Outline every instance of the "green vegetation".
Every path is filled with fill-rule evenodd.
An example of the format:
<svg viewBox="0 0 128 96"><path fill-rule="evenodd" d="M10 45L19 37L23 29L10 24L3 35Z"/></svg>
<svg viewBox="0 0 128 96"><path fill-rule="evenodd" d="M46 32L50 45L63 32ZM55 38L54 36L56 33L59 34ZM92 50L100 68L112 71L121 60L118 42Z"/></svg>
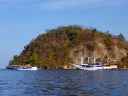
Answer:
<svg viewBox="0 0 128 96"><path fill-rule="evenodd" d="M107 34L105 35L103 40L108 50L112 50L113 48L113 44L114 44L112 39L112 35L107 32Z"/></svg>
<svg viewBox="0 0 128 96"><path fill-rule="evenodd" d="M32 65L33 66L39 64L38 56L36 52L32 53L32 54L29 59L27 63Z"/></svg>
<svg viewBox="0 0 128 96"><path fill-rule="evenodd" d="M89 44L87 47L89 48L87 49L91 51L96 50L97 46L98 45L94 42L95 43Z"/></svg>
<svg viewBox="0 0 128 96"><path fill-rule="evenodd" d="M73 49L78 47L79 46L84 46L88 51L92 52L96 50L98 50L98 44L99 42L105 45L106 46L106 50L110 51L113 50L114 46L117 45L124 45L125 38L124 37L121 33L118 37L119 38L112 36L114 35L109 34L109 32L104 33L99 31L95 28L87 28L85 29L80 26L74 25L70 25L72 26L63 27L59 27L56 29L48 30L46 31L47 33L40 35L35 39L30 42L31 43L25 46L23 51L19 56L15 55L13 59L13 60L9 63L14 65L17 64L30 64L33 66L37 66L41 68L50 69L63 69L65 65L68 66L73 62L73 57L72 59L71 53ZM125 43L126 46L122 46L123 49L127 48L128 44ZM118 40L120 42L115 43L114 40ZM80 52L80 50L76 51L78 52L75 51L76 54ZM121 63L120 66L122 63L121 61ZM122 42L123 40L123 44Z"/></svg>
<svg viewBox="0 0 128 96"><path fill-rule="evenodd" d="M119 39L123 41L125 41L125 38L122 34L121 32L119 36L118 34L118 39Z"/></svg>
<svg viewBox="0 0 128 96"><path fill-rule="evenodd" d="M13 59L16 61L17 61L18 57L17 55L14 55Z"/></svg>
<svg viewBox="0 0 128 96"><path fill-rule="evenodd" d="M128 53L127 56L126 56L121 59L122 60L117 62L118 64L118 68L128 68Z"/></svg>

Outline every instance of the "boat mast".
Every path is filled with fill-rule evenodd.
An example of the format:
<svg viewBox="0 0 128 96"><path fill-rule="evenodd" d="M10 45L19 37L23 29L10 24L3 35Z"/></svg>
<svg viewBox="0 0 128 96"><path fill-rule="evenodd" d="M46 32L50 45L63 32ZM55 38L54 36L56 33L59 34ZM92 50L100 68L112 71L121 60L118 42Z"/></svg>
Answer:
<svg viewBox="0 0 128 96"><path fill-rule="evenodd" d="M89 65L89 60L90 56L89 58L88 55L83 57L81 54L81 65L84 64L84 58L88 57L88 63Z"/></svg>
<svg viewBox="0 0 128 96"><path fill-rule="evenodd" d="M99 56L97 56L94 52L94 64L96 64L96 59L101 57Z"/></svg>
<svg viewBox="0 0 128 96"><path fill-rule="evenodd" d="M94 65L96 63L95 54L94 52Z"/></svg>
<svg viewBox="0 0 128 96"><path fill-rule="evenodd" d="M89 61L90 57L88 57L88 63L89 65Z"/></svg>
<svg viewBox="0 0 128 96"><path fill-rule="evenodd" d="M109 64L109 56L107 59L107 64Z"/></svg>
<svg viewBox="0 0 128 96"><path fill-rule="evenodd" d="M83 63L83 56L81 56L81 66Z"/></svg>

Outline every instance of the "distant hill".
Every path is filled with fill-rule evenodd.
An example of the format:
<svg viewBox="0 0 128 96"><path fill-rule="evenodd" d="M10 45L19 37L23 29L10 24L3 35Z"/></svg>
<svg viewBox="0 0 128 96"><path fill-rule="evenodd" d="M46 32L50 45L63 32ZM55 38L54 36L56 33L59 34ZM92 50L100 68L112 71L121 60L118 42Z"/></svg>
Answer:
<svg viewBox="0 0 128 96"><path fill-rule="evenodd" d="M82 55L84 58L84 63L87 63L87 57L90 57L90 63L93 63L93 56L95 52L95 54L97 58L97 62L107 62L108 57L109 58L108 62L111 63L115 63L118 61L119 64L121 68L123 67L127 67L128 64L126 62L125 64L120 61L124 59L122 58L126 58L128 51L128 43L125 39L123 35L121 34L117 36L112 35L108 32L103 33L103 32L96 30L98 29L92 28L85 28L85 29L80 26L74 25L70 25L72 26L60 27L56 28L58 29L47 30L47 33L40 35L34 40L31 41L30 44L29 44L25 46L23 51L19 56L15 55L13 60L11 60L9 64L12 65L14 65L30 64L34 66L36 65L37 66L40 68L51 69L60 69L73 68L70 63L80 64L81 59L80 59Z"/></svg>

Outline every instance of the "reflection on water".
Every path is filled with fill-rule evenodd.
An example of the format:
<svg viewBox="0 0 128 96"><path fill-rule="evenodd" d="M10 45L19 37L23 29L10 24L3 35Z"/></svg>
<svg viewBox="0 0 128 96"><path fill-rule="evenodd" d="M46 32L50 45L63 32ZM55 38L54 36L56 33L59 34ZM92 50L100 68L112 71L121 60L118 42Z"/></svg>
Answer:
<svg viewBox="0 0 128 96"><path fill-rule="evenodd" d="M0 96L46 96L44 95L49 96L128 96L128 74L128 70L102 70L94 71L74 70L48 70L28 71L24 71L6 70L0 70Z"/></svg>

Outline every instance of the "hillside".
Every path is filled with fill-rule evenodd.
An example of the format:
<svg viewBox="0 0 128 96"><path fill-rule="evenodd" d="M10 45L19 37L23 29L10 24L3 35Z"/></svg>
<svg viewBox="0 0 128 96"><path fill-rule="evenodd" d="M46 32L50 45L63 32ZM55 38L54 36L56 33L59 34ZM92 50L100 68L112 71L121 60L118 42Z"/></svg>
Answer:
<svg viewBox="0 0 128 96"><path fill-rule="evenodd" d="M127 67L128 63L128 62L124 64L122 60L124 59L122 58L126 58L128 50L128 43L125 39L123 35L121 34L117 36L112 35L108 32L104 32L104 33L94 28L82 28L81 26L73 25L74 26L60 27L56 29L48 30L47 29L47 33L40 35L34 40L31 41L30 44L26 45L24 48L24 49L19 56L15 55L13 60L11 60L9 64L12 65L26 64L30 64L34 66L36 65L37 66L40 68L51 69L60 69L73 68L70 63L80 64L81 59L80 59L82 55L85 59L84 58L84 63L87 63L87 57L90 57L90 64L91 62L92 64L94 52L97 58L97 62L107 62L108 57L109 59L109 63L115 63L118 61L120 68Z"/></svg>

